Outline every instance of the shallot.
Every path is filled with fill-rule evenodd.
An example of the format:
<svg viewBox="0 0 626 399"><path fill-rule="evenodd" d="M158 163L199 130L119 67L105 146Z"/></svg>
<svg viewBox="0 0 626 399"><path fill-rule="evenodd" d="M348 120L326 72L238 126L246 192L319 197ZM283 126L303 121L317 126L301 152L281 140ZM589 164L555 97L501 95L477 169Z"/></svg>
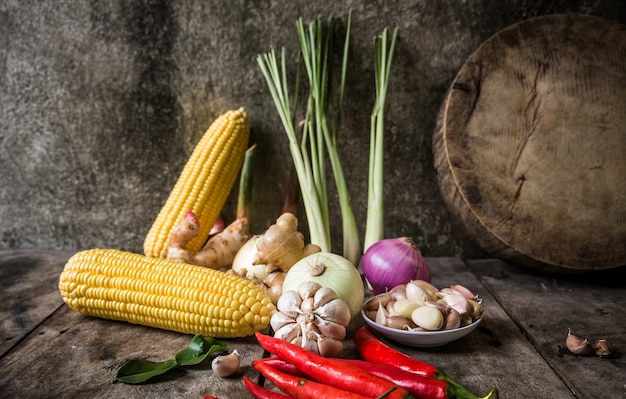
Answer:
<svg viewBox="0 0 626 399"><path fill-rule="evenodd" d="M396 286L401 284L405 284L413 280L422 280L427 282L431 282L431 272L417 245L408 237L401 237L399 238L390 238L381 240L371 245L363 255L361 263L364 275L371 286L375 294L381 293L391 289Z"/></svg>

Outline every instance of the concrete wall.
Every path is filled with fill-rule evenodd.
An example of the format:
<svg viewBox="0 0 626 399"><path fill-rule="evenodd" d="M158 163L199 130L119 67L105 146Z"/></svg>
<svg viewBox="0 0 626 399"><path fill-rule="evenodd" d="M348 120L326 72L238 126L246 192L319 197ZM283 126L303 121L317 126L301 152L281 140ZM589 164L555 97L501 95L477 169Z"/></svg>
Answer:
<svg viewBox="0 0 626 399"><path fill-rule="evenodd" d="M388 97L386 175L386 236L411 236L428 256L451 256L478 257L486 255L470 241L442 203L432 162L431 138L437 113L447 88L464 61L484 40L512 23L538 15L566 12L587 13L626 23L626 2L606 0L540 0L292 1L44 0L0 0L0 249L80 249L104 246L141 252L143 238L197 141L215 117L229 108L246 107L253 125L252 140L258 144L252 223L253 232L262 232L279 214L291 163L287 140L255 59L258 54L284 46L295 60L297 45L295 22L300 15L307 21L318 15L346 18L349 9L353 10L351 63L341 148L356 217L363 229L365 218L369 118L374 97L372 38L386 27L399 27L399 38ZM233 194L224 210L228 219L234 215L235 203ZM333 237L340 249L339 226L335 225ZM334 201L333 218L338 219L339 209Z"/></svg>

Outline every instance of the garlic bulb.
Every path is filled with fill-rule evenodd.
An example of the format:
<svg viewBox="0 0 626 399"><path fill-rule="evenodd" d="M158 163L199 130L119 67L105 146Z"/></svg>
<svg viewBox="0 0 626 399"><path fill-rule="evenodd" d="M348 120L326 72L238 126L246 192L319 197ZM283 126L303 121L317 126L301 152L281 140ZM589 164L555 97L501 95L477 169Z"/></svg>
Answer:
<svg viewBox="0 0 626 399"><path fill-rule="evenodd" d="M351 319L350 309L345 301L339 299L333 290L312 281L305 281L298 285L297 289L283 292L277 302L277 311L272 316L270 322L275 337L297 345L326 357L334 357L340 354L343 347L343 341L346 336L346 329Z"/></svg>

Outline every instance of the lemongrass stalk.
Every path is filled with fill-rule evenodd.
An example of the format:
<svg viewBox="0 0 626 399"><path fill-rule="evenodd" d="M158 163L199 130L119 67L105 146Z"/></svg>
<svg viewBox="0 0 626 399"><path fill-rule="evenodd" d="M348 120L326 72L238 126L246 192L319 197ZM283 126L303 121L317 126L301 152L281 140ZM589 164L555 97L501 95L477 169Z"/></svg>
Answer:
<svg viewBox="0 0 626 399"><path fill-rule="evenodd" d="M253 166L256 143L247 149L244 159L240 174L239 189L237 201L237 219L249 218L250 216L251 203L253 180Z"/></svg>
<svg viewBox="0 0 626 399"><path fill-rule="evenodd" d="M397 34L397 27L393 33L390 45L388 49L388 32L385 28L380 36L374 37L375 59L375 76L376 98L371 117L370 134L370 149L369 160L367 212L364 245L364 252L374 243L384 238L384 165L383 161L384 155L384 116L386 97L390 72Z"/></svg>
<svg viewBox="0 0 626 399"><path fill-rule="evenodd" d="M342 221L343 245L343 256L358 265L362 253L359 235L341 163L338 147L338 136L340 116L342 111L350 33L351 17L350 12L344 46L340 85L339 90L339 98L336 106L331 103L332 85L331 69L332 63L333 37L335 25L335 20L330 18L326 27L319 18L310 23L307 31L304 26L301 18L297 25L302 53L311 91L310 100L313 116L316 140L312 140L318 145L324 144L330 161L339 199ZM319 165L324 164L321 158Z"/></svg>
<svg viewBox="0 0 626 399"><path fill-rule="evenodd" d="M320 220L328 219L328 214L324 211L317 193L317 189L307 153L303 149L297 137L291 114L286 73L285 49L281 53L281 62L279 67L275 51L257 57L258 64L266 80L272 97L289 140L289 148L303 196L302 196L309 229L311 243L318 245L324 251L331 251L330 237Z"/></svg>

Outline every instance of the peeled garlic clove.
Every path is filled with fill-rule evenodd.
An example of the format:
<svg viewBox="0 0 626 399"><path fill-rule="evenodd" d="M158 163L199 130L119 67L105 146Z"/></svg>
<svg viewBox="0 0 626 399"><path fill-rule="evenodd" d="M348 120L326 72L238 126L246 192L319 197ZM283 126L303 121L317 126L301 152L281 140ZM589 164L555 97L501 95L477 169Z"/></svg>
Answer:
<svg viewBox="0 0 626 399"><path fill-rule="evenodd" d="M394 306L395 314L406 318L410 318L412 313L419 305L407 298L405 299L401 299L395 302Z"/></svg>
<svg viewBox="0 0 626 399"><path fill-rule="evenodd" d="M438 330L443 326L443 316L441 312L435 308L427 306L420 306L412 312L411 318L414 323L418 326L431 331Z"/></svg>
<svg viewBox="0 0 626 399"><path fill-rule="evenodd" d="M459 313L455 310L454 309L450 309L445 318L443 327L441 328L444 330L450 330L458 328L461 326L461 317Z"/></svg>
<svg viewBox="0 0 626 399"><path fill-rule="evenodd" d="M461 295L453 293L449 293L444 295L443 299L448 306L452 308L458 312L462 315L468 313L469 309L469 303L467 299Z"/></svg>
<svg viewBox="0 0 626 399"><path fill-rule="evenodd" d="M613 351L612 346L607 340L601 339L594 343L593 348L595 350L595 354L600 357L608 357L612 355Z"/></svg>
<svg viewBox="0 0 626 399"><path fill-rule="evenodd" d="M240 356L236 349L232 353L225 355L220 355L213 359L212 364L212 369L215 374L221 377L226 377L231 376L238 372L240 365Z"/></svg>
<svg viewBox="0 0 626 399"><path fill-rule="evenodd" d="M301 314L300 306L302 302L300 295L294 290L288 290L290 291L283 292L277 302L277 309L291 317L295 318L299 314Z"/></svg>
<svg viewBox="0 0 626 399"><path fill-rule="evenodd" d="M566 338L566 346L569 351L574 354L579 355L586 355L592 352L593 348L589 342L587 338L583 339L571 333L571 329L568 329L568 334Z"/></svg>
<svg viewBox="0 0 626 399"><path fill-rule="evenodd" d="M422 306L426 301L431 299L428 293L422 288L418 285L411 281L406 286L406 294L408 299Z"/></svg>
<svg viewBox="0 0 626 399"><path fill-rule="evenodd" d="M459 294L469 300L471 299L475 299L477 297L474 293L464 286L459 284L456 284L449 287L454 292Z"/></svg>

